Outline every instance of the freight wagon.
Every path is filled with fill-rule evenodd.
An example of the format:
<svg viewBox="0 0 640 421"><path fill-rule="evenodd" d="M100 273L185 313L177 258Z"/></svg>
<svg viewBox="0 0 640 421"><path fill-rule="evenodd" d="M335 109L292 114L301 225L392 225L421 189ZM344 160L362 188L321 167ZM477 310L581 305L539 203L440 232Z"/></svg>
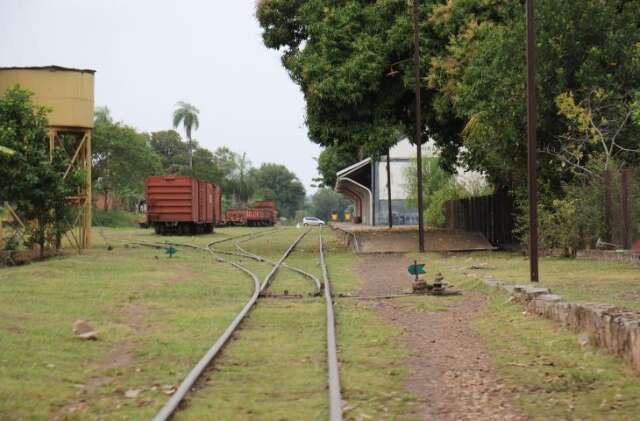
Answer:
<svg viewBox="0 0 640 421"><path fill-rule="evenodd" d="M221 209L219 187L214 184L186 176L152 176L145 179L145 197L147 208L146 212L148 225L152 226L157 234L185 234L212 233L216 222L221 216Z"/></svg>
<svg viewBox="0 0 640 421"><path fill-rule="evenodd" d="M275 224L277 219L277 211L273 208L259 208L256 207L252 208L237 208L229 209L225 212L224 225L247 226L271 226Z"/></svg>
<svg viewBox="0 0 640 421"><path fill-rule="evenodd" d="M222 219L217 221L218 226L274 226L277 222L277 216L278 214L273 201L269 200L264 200L260 201L256 201L252 208L230 208L225 211Z"/></svg>

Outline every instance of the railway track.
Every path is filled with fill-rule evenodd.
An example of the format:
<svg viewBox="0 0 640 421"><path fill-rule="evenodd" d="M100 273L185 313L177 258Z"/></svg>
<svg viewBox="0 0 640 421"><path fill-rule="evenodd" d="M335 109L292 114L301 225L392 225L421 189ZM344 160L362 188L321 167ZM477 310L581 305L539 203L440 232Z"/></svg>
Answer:
<svg viewBox="0 0 640 421"><path fill-rule="evenodd" d="M285 261L300 242L311 231L308 230L299 235L288 247L278 260L274 262L259 255L249 252L240 245L241 242L256 238L274 231L270 229L268 232L252 233L211 242L205 247L189 244L173 244L182 247L188 247L210 253L215 260L222 263L228 264L250 277L254 286L252 295L224 332L207 352L193 368L179 386L176 391L154 418L154 421L161 421L170 419L192 389L200 377L212 363L243 320L255 305L264 291L268 289L277 272L281 267L285 267L311 280L316 288L316 295L323 289L326 306L327 334L327 346L330 421L342 421L341 397L336 344L334 311L329 278L324 253L322 230L319 231L319 253L323 279L322 283L312 274L297 268L286 265ZM222 254L232 256L248 258L269 264L273 267L261 283L256 273L239 263L220 256ZM234 239L235 252L217 250L214 246Z"/></svg>

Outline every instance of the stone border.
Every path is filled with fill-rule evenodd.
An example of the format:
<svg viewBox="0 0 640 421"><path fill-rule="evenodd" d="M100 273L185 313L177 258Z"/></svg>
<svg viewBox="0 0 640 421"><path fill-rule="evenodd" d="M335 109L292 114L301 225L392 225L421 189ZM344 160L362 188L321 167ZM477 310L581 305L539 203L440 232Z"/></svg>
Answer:
<svg viewBox="0 0 640 421"><path fill-rule="evenodd" d="M547 288L532 287L525 285L508 285L496 280L484 279L484 284L491 287L500 288L508 292L530 312L558 322L564 327L568 328L575 332L582 332L588 334L592 344L603 348L629 362L635 371L640 373L640 312L621 309L608 304L574 303L564 302L561 296L554 294Z"/></svg>
<svg viewBox="0 0 640 421"><path fill-rule="evenodd" d="M577 252L576 258L580 260L589 260L612 261L616 261L636 265L640 265L640 251L624 250L582 250Z"/></svg>

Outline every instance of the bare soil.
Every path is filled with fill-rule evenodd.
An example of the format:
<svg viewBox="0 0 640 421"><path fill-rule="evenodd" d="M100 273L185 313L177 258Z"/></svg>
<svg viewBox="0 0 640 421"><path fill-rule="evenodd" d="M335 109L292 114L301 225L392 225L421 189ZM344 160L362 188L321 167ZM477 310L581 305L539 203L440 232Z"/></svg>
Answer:
<svg viewBox="0 0 640 421"><path fill-rule="evenodd" d="M79 413L87 406L86 401L95 398L96 394L100 388L113 382L114 378L104 374L113 369L124 368L130 366L133 360L137 345L135 339L128 339L118 343L96 364L95 369L96 374L88 379L79 392L80 400L69 402L62 407L57 412L52 418L54 420L61 420L65 419L74 413ZM149 309L143 306L134 304L125 306L121 309L117 313L121 323L127 326L134 332L135 336L141 336L149 332L150 327L147 321Z"/></svg>
<svg viewBox="0 0 640 421"><path fill-rule="evenodd" d="M421 403L418 415L427 420L523 420L528 419L512 405L512 395L497 379L489 357L483 348L482 342L471 326L473 320L485 305L485 298L481 293L464 291L462 299L448 302L447 311L424 311L396 300L383 300L371 302L371 307L386 320L398 326L404 332L400 339L412 354L404 363L410 374L407 383L408 390L414 394ZM369 256L363 260L360 270L364 282L361 292L362 296L375 296L405 291L411 287L411 278L406 274L407 258L400 254Z"/></svg>

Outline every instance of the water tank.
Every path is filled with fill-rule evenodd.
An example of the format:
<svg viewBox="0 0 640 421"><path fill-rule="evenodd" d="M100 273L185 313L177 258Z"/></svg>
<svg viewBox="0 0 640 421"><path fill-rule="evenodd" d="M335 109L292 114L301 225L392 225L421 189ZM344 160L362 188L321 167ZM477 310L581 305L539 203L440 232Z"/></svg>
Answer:
<svg viewBox="0 0 640 421"><path fill-rule="evenodd" d="M44 67L8 67L0 68L0 95L4 94L7 89L17 84L34 93L32 99L36 104L46 106L52 109L48 116L50 127L93 128L94 104L94 70L86 69L75 69L56 66L46 66Z"/></svg>

